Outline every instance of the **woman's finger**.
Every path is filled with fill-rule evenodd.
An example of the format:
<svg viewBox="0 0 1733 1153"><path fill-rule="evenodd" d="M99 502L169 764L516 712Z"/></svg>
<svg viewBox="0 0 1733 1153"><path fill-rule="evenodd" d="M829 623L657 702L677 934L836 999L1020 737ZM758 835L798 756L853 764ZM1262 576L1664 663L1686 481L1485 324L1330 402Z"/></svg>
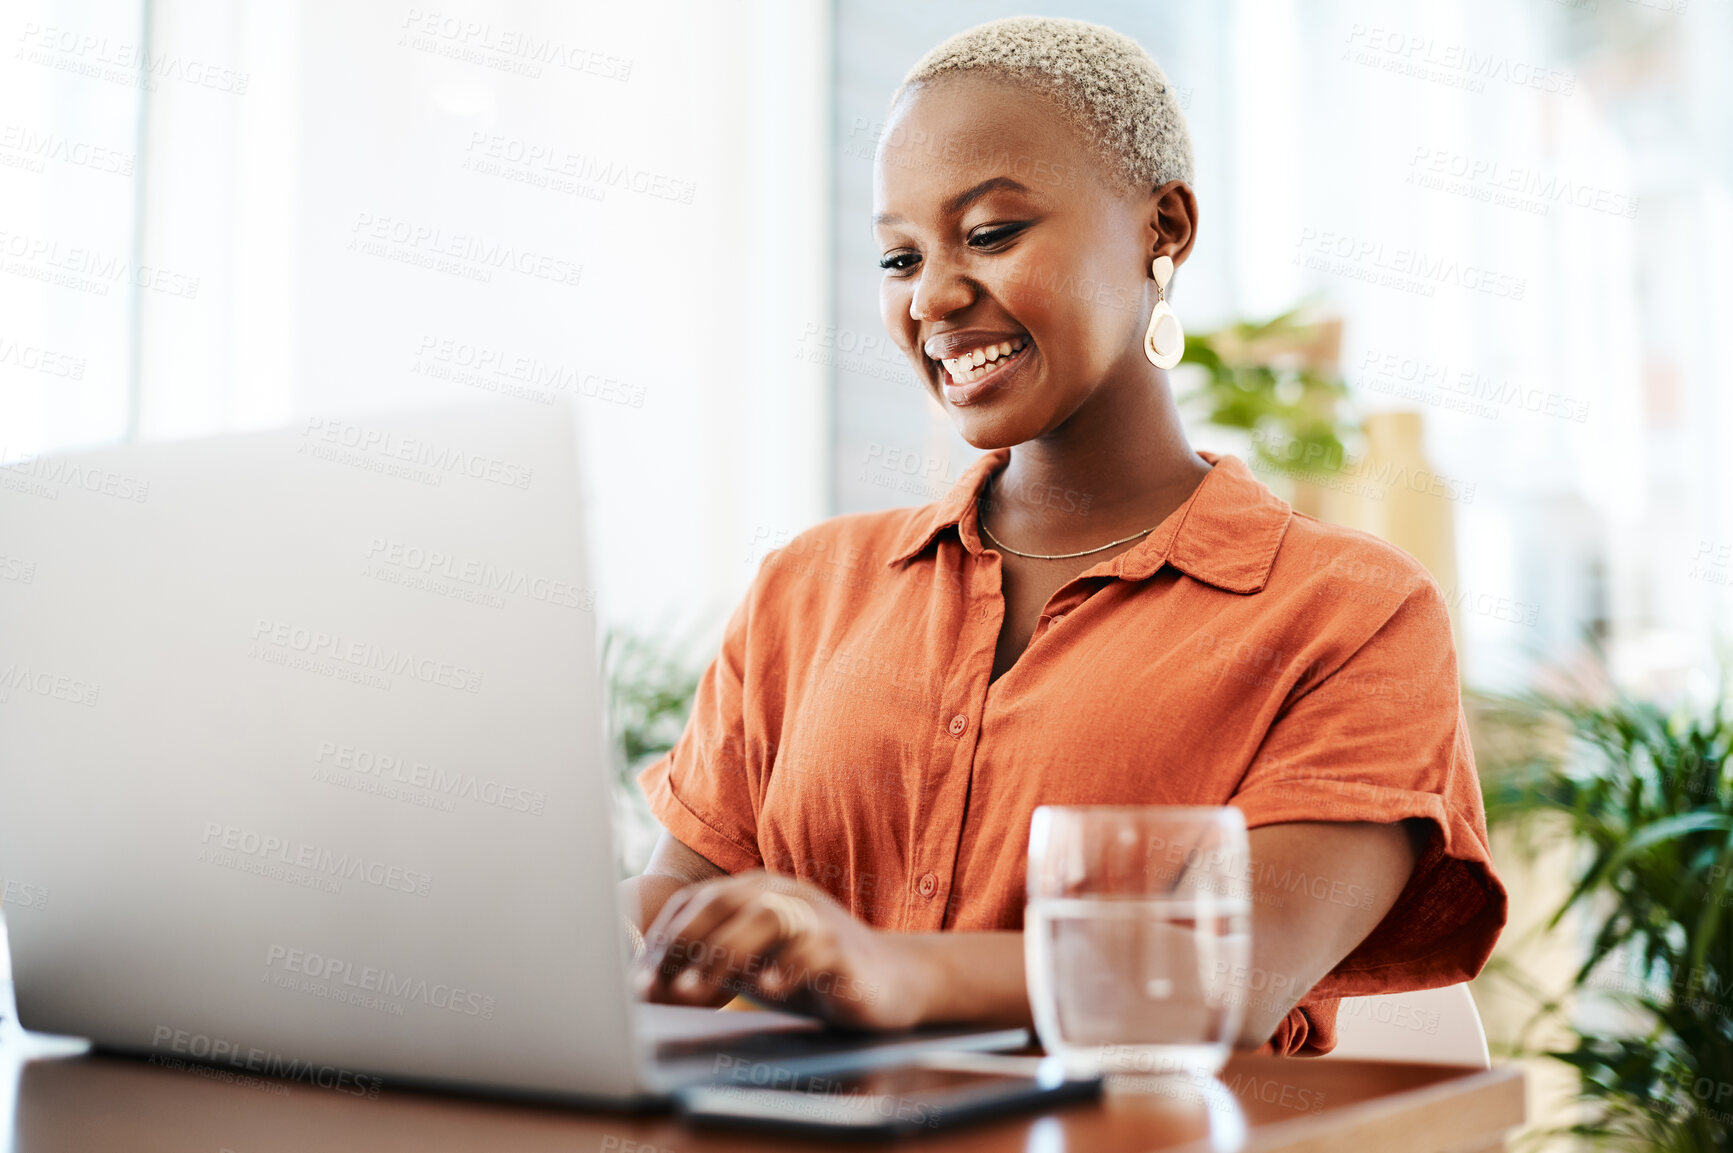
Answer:
<svg viewBox="0 0 1733 1153"><path fill-rule="evenodd" d="M667 898L657 915L643 931L644 949L637 962L637 975L641 985L646 983L649 976L660 969L673 938L667 933L667 926L703 885L695 884L683 887Z"/></svg>
<svg viewBox="0 0 1733 1153"><path fill-rule="evenodd" d="M823 931L824 912L796 880L757 870L690 886L670 897L646 935L647 946L636 978L640 995L650 1000L712 1004L720 991L755 992L778 1002L798 994L799 974L826 970L836 950L823 946L831 935Z"/></svg>
<svg viewBox="0 0 1733 1153"><path fill-rule="evenodd" d="M788 934L786 918L760 899L754 898L742 906L732 917L715 927L703 940L701 958L695 957L700 979L709 984L728 985L740 993L757 988L768 966L790 952L799 952L802 942Z"/></svg>
<svg viewBox="0 0 1733 1153"><path fill-rule="evenodd" d="M686 969L693 967L690 954L694 943L703 941L709 932L728 918L750 898L751 890L737 883L739 878L724 878L702 883L682 892L686 897L678 909L658 917L651 930L656 936L654 952L647 950L646 959L651 962L653 975L649 987L655 990L670 990ZM693 991L690 982L688 978L687 992Z"/></svg>

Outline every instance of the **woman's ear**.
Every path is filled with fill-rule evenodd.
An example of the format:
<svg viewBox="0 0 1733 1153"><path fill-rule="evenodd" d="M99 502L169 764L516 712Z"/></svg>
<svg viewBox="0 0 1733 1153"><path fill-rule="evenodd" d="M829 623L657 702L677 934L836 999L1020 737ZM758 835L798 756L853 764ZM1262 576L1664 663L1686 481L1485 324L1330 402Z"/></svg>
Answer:
<svg viewBox="0 0 1733 1153"><path fill-rule="evenodd" d="M1195 238L1197 221L1197 204L1193 192L1184 181L1174 180L1154 189L1149 199L1149 218L1151 242L1147 260L1167 254L1177 267L1183 263L1189 254Z"/></svg>

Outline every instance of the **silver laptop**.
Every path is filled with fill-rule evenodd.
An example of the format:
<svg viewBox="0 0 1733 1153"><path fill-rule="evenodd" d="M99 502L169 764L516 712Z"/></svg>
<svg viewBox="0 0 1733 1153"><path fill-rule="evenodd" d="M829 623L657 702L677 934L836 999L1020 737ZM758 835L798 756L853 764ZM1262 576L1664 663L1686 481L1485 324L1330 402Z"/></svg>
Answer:
<svg viewBox="0 0 1733 1153"><path fill-rule="evenodd" d="M934 1030L870 1037L825 1031L803 1018L638 1005L627 994L608 752L573 409L502 402L384 415L306 419L284 430L0 462L0 870L20 1025L31 1030L90 1038L98 1047L310 1081L362 1094L396 1083L424 1083L622 1103L660 1099L679 1086L769 1062L783 1073L831 1072L900 1060L926 1048L1014 1048L1025 1030Z"/></svg>

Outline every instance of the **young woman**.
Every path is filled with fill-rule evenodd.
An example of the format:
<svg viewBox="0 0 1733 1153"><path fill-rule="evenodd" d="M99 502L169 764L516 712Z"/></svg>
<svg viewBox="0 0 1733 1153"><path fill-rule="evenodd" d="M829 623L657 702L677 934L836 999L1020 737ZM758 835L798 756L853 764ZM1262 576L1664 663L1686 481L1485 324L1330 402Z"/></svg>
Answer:
<svg viewBox="0 0 1733 1153"><path fill-rule="evenodd" d="M1163 72L1136 42L1097 24L1018 17L977 26L940 45L918 63L895 94L875 164L875 232L882 249L882 320L965 440L984 451L944 499L921 507L831 518L766 557L701 682L683 739L639 778L665 831L644 874L625 883L628 910L650 944L641 958L641 994L656 1000L719 1006L740 994L862 1028L899 1028L927 1022L1029 1023L1021 933L1029 816L1039 804L1238 805L1248 821L1254 870L1252 990L1240 1045L1288 1053L1330 1049L1338 997L1459 983L1480 971L1506 918L1506 894L1491 868L1447 612L1438 586L1411 557L1369 536L1297 515L1238 460L1189 448L1162 364L1175 358L1163 279L1191 255L1198 227L1189 136Z"/></svg>

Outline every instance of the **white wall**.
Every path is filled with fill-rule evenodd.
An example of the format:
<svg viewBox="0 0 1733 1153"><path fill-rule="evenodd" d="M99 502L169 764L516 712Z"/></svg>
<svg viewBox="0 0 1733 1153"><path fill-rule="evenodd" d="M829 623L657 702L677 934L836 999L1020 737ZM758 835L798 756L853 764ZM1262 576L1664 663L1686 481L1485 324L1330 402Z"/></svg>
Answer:
<svg viewBox="0 0 1733 1153"><path fill-rule="evenodd" d="M136 137L140 104L134 71L108 62L141 39L141 6L132 0L83 4L44 2L7 5L0 22L0 243L0 460L54 446L112 440L126 430L133 344Z"/></svg>
<svg viewBox="0 0 1733 1153"><path fill-rule="evenodd" d="M537 0L401 5L154 0L151 33L159 77L148 97L143 149L142 230L133 229L131 181L85 170L33 174L0 168L0 226L127 253L136 239L146 262L197 279L196 294L118 286L105 298L0 276L0 340L13 328L35 342L78 349L91 363L80 383L0 367L0 447L15 454L136 436L167 439L481 394L479 385L433 377L484 351L554 372L583 398L600 609L605 622L669 628L688 618L715 627L752 576L746 555L755 536L811 523L827 512L827 410L822 367L789 359L781 334L827 308L824 136L829 54L825 5L765 0L614 5ZM0 67L8 117L131 151L136 91L49 65ZM140 3L28 6L20 18L116 46L140 42ZM508 247L575 285L459 257L456 274L420 267L437 245ZM358 252L350 244L375 230L424 238ZM131 372L130 296L141 320L137 373Z"/></svg>

